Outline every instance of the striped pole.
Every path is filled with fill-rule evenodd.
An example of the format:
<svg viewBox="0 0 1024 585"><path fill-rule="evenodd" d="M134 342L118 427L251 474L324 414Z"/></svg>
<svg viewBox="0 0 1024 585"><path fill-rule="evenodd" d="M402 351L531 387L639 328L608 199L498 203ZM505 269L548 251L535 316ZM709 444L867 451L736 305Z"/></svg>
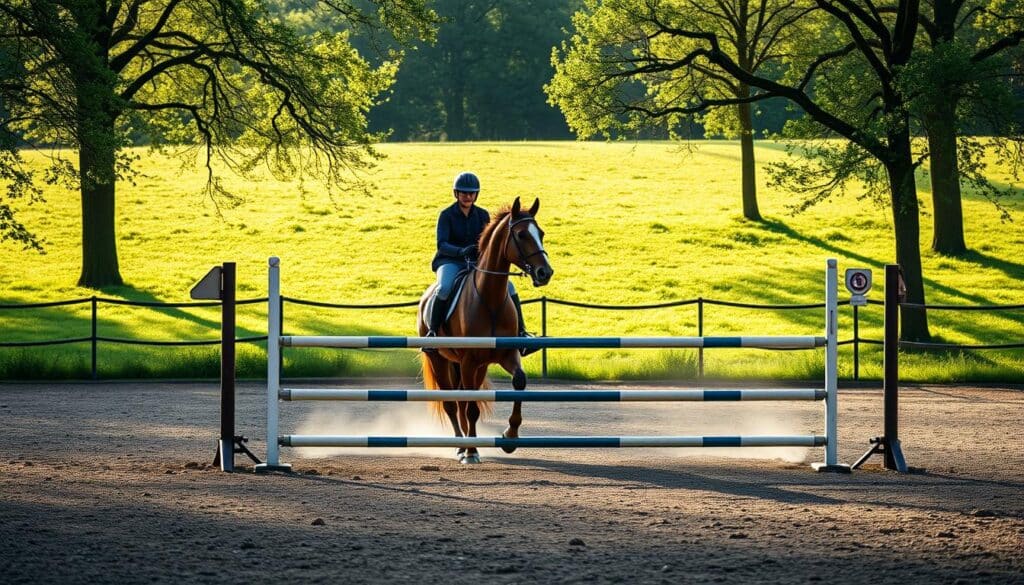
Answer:
<svg viewBox="0 0 1024 585"><path fill-rule="evenodd" d="M452 401L515 402L701 402L728 401L813 401L826 399L826 391L821 389L706 389L600 390L538 390L534 391L494 390L408 390L374 389L349 390L345 389L290 389L282 388L279 395L281 400L292 401L314 400L319 401L362 401L421 402Z"/></svg>
<svg viewBox="0 0 1024 585"><path fill-rule="evenodd" d="M281 464L279 460L279 441L273 439L278 437L278 397L280 390L280 341L281 333L280 310L281 305L280 286L280 261L278 257L270 257L268 261L269 268L268 285L268 328L267 351L267 411L266 432L267 447L266 462L255 466L255 472L290 471L292 467L288 464Z"/></svg>
<svg viewBox="0 0 1024 585"><path fill-rule="evenodd" d="M410 337L388 336L283 336L280 345L296 347L351 348L452 348L475 349L510 349L527 348L532 349L555 348L633 349L646 348L751 348L774 349L807 349L826 346L827 337L803 336L680 337L561 337L539 338L507 337Z"/></svg>
<svg viewBox="0 0 1024 585"><path fill-rule="evenodd" d="M619 448L648 447L819 447L826 444L826 437L814 435L778 436L660 436L588 437L554 436L507 438L501 437L415 437L381 436L307 435L287 435L280 438L281 445L291 447L437 447L474 448L502 447L515 448Z"/></svg>

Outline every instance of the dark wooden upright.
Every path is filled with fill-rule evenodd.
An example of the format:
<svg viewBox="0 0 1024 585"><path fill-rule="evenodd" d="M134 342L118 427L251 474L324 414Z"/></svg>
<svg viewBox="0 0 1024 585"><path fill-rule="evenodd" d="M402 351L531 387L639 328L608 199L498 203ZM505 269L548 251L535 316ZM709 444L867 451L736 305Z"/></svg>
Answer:
<svg viewBox="0 0 1024 585"><path fill-rule="evenodd" d="M884 435L870 440L872 447L851 467L856 469L875 453L883 454L883 468L905 473L908 469L900 446L898 421L899 415L899 307L904 298L904 288L900 268L898 264L888 264L885 268L884 335L883 411L884 421L883 431Z"/></svg>
<svg viewBox="0 0 1024 585"><path fill-rule="evenodd" d="M224 262L222 269L221 300L222 304L221 343L221 413L220 456L221 470L229 472L234 471L235 433L234 423L235 419L236 309L236 264L232 262Z"/></svg>

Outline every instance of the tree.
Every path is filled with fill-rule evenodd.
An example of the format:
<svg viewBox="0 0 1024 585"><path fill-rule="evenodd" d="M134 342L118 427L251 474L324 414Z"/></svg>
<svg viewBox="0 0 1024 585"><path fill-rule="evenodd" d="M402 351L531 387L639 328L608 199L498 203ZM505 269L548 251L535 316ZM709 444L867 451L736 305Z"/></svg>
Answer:
<svg viewBox="0 0 1024 585"><path fill-rule="evenodd" d="M41 188L33 184L33 176L17 148L19 135L11 131L6 124L0 124L0 180L7 186L0 198L0 242L10 240L21 243L25 249L43 250L40 240L16 216L16 212L12 205L17 200L24 199L32 203L43 203ZM18 107L8 99L5 99L6 93L5 89L17 85L23 73L12 51L14 47L5 39L0 39L0 120L11 120L9 111Z"/></svg>
<svg viewBox="0 0 1024 585"><path fill-rule="evenodd" d="M0 0L0 36L16 59L22 74L3 86L1 98L9 112L0 125L7 133L21 133L30 144L70 145L78 149L77 167L57 154L48 174L77 182L82 198L82 286L99 287L121 283L115 234L115 188L117 181L130 176L133 157L126 149L135 139L157 146L176 143L204 152L208 179L207 191L216 201L231 202L233 197L219 182L219 165L244 175L263 165L279 176L310 174L332 183L345 181L374 154L364 118L374 99L391 81L397 64L393 61L372 68L349 44L350 30L301 36L267 0ZM403 40L429 35L434 18L423 0L334 0L320 3L309 1L319 18L345 24L348 29L387 29Z"/></svg>
<svg viewBox="0 0 1024 585"><path fill-rule="evenodd" d="M749 102L778 97L786 99L805 113L804 130L814 130L819 138L837 137L845 140L839 149L819 142L815 169L799 164L786 166L788 183L811 195L811 203L833 194L847 179L872 170L862 164L871 161L882 169L873 185L884 182L886 196L893 218L896 259L903 267L909 303L925 303L920 248L919 213L914 172L920 163L912 157L910 116L904 95L900 90L901 72L912 60L919 19L919 0L893 0L890 11L880 11L874 2L858 0L807 0L808 13L798 31L803 37L790 43L786 74L781 80L746 70L723 44L720 32L694 26L673 9L678 0L640 0L634 3L632 21L645 30L644 38L659 42L663 39L678 39L687 43L685 52L664 56L628 45L608 46L566 69L567 76L586 78L590 70L606 71L583 86L588 96L603 96L597 89L617 82L623 71L662 72L699 76L702 70L714 70L754 89ZM907 310L901 312L902 337L912 340L930 339L925 310ZM712 100L703 100L705 106L719 105Z"/></svg>
<svg viewBox="0 0 1024 585"><path fill-rule="evenodd" d="M958 135L963 125L990 122L984 128L998 136L1022 136L1021 128L1013 122L1013 99L1007 99L1009 90L1006 81L1009 68L1001 60L1024 39L1024 6L1004 0L926 0L920 26L929 44L916 67L916 82L907 88L927 134L930 161L933 210L933 231L932 250L945 255L960 255L968 251L964 237L961 184L963 178L993 200L999 191L985 178L981 155L985 149L974 139L961 136L958 149ZM1013 156L1012 151L1004 148L1004 153Z"/></svg>
<svg viewBox="0 0 1024 585"><path fill-rule="evenodd" d="M432 44L420 43L406 52L406 59L386 102L371 112L371 128L390 131L396 140L473 140L547 138L565 138L571 136L557 111L549 106L540 88L550 76L550 48L559 42L576 0L439 0L433 5L441 19L436 42Z"/></svg>
<svg viewBox="0 0 1024 585"><path fill-rule="evenodd" d="M808 10L793 0L684 0L673 2L639 0L591 1L574 18L575 34L553 55L557 74L546 87L551 102L561 108L571 126L581 138L651 123L663 123L672 128L688 125L693 115L699 114L707 132L740 138L741 151L743 216L750 220L761 220L757 199L752 104L762 97L754 95L748 82L732 76L711 60L694 60L679 66L686 55L698 48L702 41L691 36L674 34L674 30L704 31L719 40L718 48L737 66L750 75L760 75L780 67L783 55L780 50Z"/></svg>

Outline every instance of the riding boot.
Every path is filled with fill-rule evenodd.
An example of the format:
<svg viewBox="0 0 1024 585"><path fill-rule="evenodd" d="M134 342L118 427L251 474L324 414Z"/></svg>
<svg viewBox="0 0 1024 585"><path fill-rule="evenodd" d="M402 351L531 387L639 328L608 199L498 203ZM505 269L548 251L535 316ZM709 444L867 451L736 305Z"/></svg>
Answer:
<svg viewBox="0 0 1024 585"><path fill-rule="evenodd" d="M510 296L517 313L518 327L518 337L533 337L526 330L521 303L519 297L516 293ZM521 348L519 351L524 357L537 351L537 348Z"/></svg>
<svg viewBox="0 0 1024 585"><path fill-rule="evenodd" d="M425 337L435 337L440 330L447 311L448 302L436 297L435 297L428 320L428 330ZM433 348L423 348L423 352L436 352L437 350Z"/></svg>

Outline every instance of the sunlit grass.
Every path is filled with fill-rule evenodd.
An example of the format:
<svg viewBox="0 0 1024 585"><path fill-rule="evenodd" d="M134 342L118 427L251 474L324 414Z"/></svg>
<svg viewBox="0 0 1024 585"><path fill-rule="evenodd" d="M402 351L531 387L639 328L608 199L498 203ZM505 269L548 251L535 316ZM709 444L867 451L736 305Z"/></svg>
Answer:
<svg viewBox="0 0 1024 585"><path fill-rule="evenodd" d="M825 258L838 258L840 270L861 265L875 269L876 285L870 298L881 299L882 266L894 258L890 211L851 194L825 202L798 216L790 213L795 196L765 187L765 174L759 174L762 223L742 219L737 142L701 142L693 154L668 143L569 143L388 144L380 147L387 156L368 177L378 188L372 195L340 191L330 197L314 183L231 180L228 187L246 198L239 208L217 210L201 194L205 177L199 168L143 152L137 185L118 185L118 234L121 271L127 285L102 291L99 296L149 301L186 302L189 288L215 263L237 261L240 299L266 296L266 257L281 257L283 295L336 303L386 303L414 300L433 279L430 269L437 212L451 202L451 176L470 168L483 178L481 205L493 211L516 196L542 200L539 216L556 274L550 285L537 291L518 281L523 299L546 297L604 304L643 304L698 297L755 303L809 303L822 301ZM1001 224L997 208L969 191L965 197L966 238L973 251L961 260L930 254L931 207L927 179L920 179L925 284L928 303L1003 304L1024 302L1021 289L1024 197L1019 191L1002 201L1017 221ZM20 208L21 220L48 240L45 256L4 243L5 269L0 275L0 303L22 303L88 297L96 292L75 287L80 261L80 205L77 193L53 187L46 190L47 204ZM556 377L687 379L696 375L696 351L620 351L549 351L549 374ZM696 306L633 312L610 312L547 304L547 335L698 335ZM148 309L100 304L98 335L117 338L216 339L219 308ZM99 374L106 378L141 376L214 377L218 372L216 347L160 348L100 343ZM323 351L285 350L285 372L292 376L413 375L419 370L416 352ZM411 334L414 309L367 311L318 309L285 304L286 334ZM1022 379L1024 352L994 351L964 354L909 355L901 370L906 379L954 380ZM711 377L811 379L821 375L821 352L711 351L705 352L705 372ZM820 310L775 312L704 306L704 334L821 334ZM0 349L0 379L87 377L91 368L88 343L22 350ZM90 306L0 311L0 340L37 340L90 336ZM1022 341L1024 311L1001 313L931 313L932 333L951 343L1005 343ZM266 334L265 306L239 306L239 336ZM265 366L261 346L246 344L240 350L239 375L260 377ZM881 339L881 307L861 309L860 336ZM862 347L860 376L877 379L881 374L880 351ZM757 153L761 164L783 157L778 144L760 143ZM539 333L541 308L539 302L526 307L528 326ZM852 338L851 309L842 308L840 338ZM842 348L840 375L853 377L851 349ZM540 357L527 358L529 373L540 373ZM992 179L1005 184L1007 176L995 172Z"/></svg>

